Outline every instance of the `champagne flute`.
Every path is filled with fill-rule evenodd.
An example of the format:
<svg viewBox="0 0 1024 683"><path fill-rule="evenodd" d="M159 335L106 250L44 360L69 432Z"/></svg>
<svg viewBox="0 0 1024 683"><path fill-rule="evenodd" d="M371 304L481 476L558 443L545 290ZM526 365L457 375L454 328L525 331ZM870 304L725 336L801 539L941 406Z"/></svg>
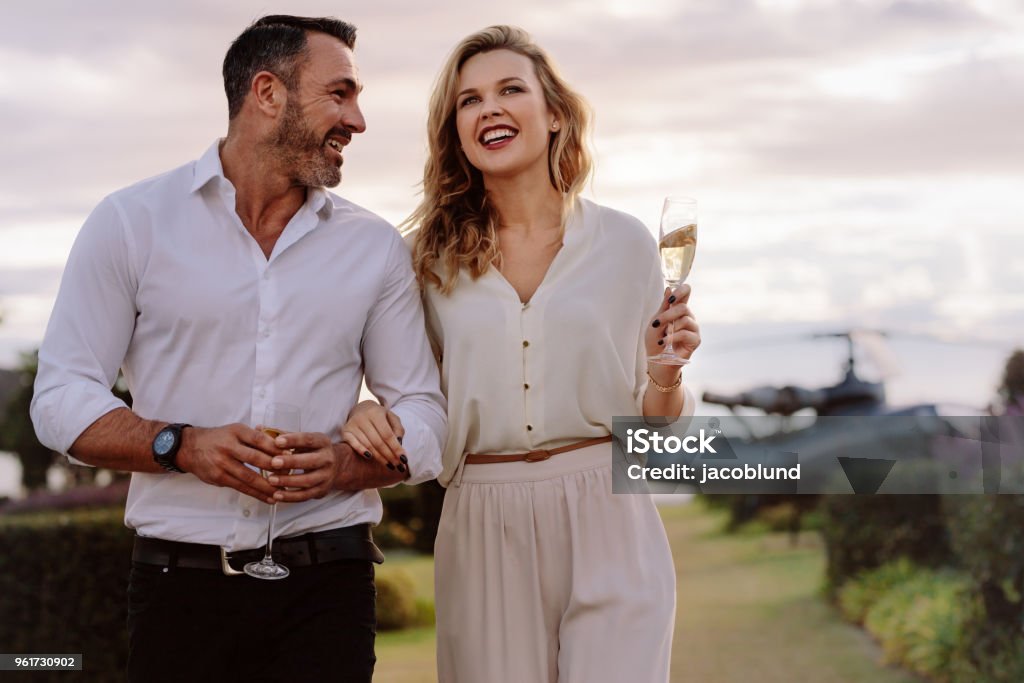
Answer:
<svg viewBox="0 0 1024 683"><path fill-rule="evenodd" d="M271 403L266 410L263 424L261 431L273 438L285 433L301 431L301 411L299 407L283 403ZM287 567L275 562L272 557L273 528L275 523L277 503L271 504L265 555L260 561L247 563L243 569L246 574L255 578L273 580L286 578L290 573ZM267 477L272 473L265 470L261 470L262 476Z"/></svg>
<svg viewBox="0 0 1024 683"><path fill-rule="evenodd" d="M690 271L695 255L697 239L697 203L695 199L684 197L667 197L663 206L659 234L659 249L664 277L669 287L673 289L684 282ZM674 366L681 366L691 362L676 354L670 338L674 327L670 324L667 328L667 339L664 351L647 359L653 363Z"/></svg>

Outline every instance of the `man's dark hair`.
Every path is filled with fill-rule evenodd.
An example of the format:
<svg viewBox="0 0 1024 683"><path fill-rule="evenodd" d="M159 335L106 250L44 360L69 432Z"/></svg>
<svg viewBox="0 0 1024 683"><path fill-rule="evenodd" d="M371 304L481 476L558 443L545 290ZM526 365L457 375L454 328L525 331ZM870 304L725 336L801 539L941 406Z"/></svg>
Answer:
<svg viewBox="0 0 1024 683"><path fill-rule="evenodd" d="M233 119L240 112L254 76L261 71L267 71L277 76L290 91L297 86L300 68L307 58L307 32L316 31L335 37L351 49L355 47L356 27L346 22L328 17L313 18L284 15L268 15L257 20L238 36L227 51L223 64L223 80L228 103L229 119Z"/></svg>

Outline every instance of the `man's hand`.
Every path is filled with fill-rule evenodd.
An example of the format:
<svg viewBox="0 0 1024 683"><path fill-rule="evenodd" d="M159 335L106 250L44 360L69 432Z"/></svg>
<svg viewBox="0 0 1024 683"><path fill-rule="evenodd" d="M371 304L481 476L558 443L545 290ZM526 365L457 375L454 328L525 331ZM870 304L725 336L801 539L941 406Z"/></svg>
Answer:
<svg viewBox="0 0 1024 683"><path fill-rule="evenodd" d="M204 482L215 486L232 488L244 494L270 504L275 502L273 496L277 489L257 472L249 468L246 464L265 470L270 470L272 457L280 455L283 451L276 447L272 438L262 432L242 424L234 424L215 428L186 427L182 435L182 445L177 457L177 463L180 469L192 474Z"/></svg>
<svg viewBox="0 0 1024 683"><path fill-rule="evenodd" d="M281 489L287 488L296 490L279 490L273 495L277 502L298 502L323 497L333 490L356 491L390 485L408 477L408 472L402 473L387 469L376 460L366 460L356 455L354 450L346 443L332 443L327 435L320 433L287 433L276 438L275 446L284 451L293 451L273 458L271 464L275 473L270 476L269 483ZM283 474L294 470L303 470L295 474Z"/></svg>

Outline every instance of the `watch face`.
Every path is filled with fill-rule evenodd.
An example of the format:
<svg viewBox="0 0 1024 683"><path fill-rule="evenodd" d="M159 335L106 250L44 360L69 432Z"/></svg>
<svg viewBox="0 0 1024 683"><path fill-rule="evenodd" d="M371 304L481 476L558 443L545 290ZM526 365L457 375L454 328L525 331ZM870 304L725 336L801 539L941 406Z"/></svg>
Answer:
<svg viewBox="0 0 1024 683"><path fill-rule="evenodd" d="M157 454L164 455L170 452L175 442L175 436L172 431L165 429L158 434L154 442L154 449Z"/></svg>

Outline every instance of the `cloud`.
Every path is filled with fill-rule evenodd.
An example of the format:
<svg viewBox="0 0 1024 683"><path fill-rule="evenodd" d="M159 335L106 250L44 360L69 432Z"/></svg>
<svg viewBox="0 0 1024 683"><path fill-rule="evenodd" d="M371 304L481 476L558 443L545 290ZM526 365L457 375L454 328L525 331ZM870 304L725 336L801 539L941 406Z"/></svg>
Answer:
<svg viewBox="0 0 1024 683"><path fill-rule="evenodd" d="M52 295L56 293L55 283L59 282L64 267L35 267L33 268L5 268L0 271L0 292L4 293L4 298L27 296Z"/></svg>
<svg viewBox="0 0 1024 683"><path fill-rule="evenodd" d="M998 60L967 61L928 75L908 85L906 94L899 102L882 104L863 100L807 98L791 107L792 118L771 135L759 140L746 140L753 162L762 171L796 173L802 175L865 176L921 174L1023 173L1020 159L1024 158L1024 130L1015 123L1024 109L1024 57Z"/></svg>
<svg viewBox="0 0 1024 683"><path fill-rule="evenodd" d="M426 4L395 0L346 6L319 0L301 2L292 12L342 15L359 26L357 57L367 87L361 99L370 128L348 148L341 193L396 221L412 208L424 158L426 102L433 80L448 51L467 33L494 23L515 23L531 31L596 109L597 200L633 212L654 228L662 196L690 192L701 199L701 247L693 280L700 285L700 313L710 321L867 321L941 328L981 326L1001 335L1021 335L1024 280L1020 223L1024 131L1016 120L1024 109L1024 8L1012 0L724 0L712 3L624 0L515 3L515 7L444 0ZM0 27L0 124L7 133L0 170L0 237L9 256L0 259L0 306L13 311L0 328L1 337L39 335L48 305L73 232L101 197L121 187L195 159L227 126L219 67L229 41L265 8L247 2L155 4L63 1L11 4ZM956 236L958 229L978 234L969 249ZM981 266L990 276L963 282Z"/></svg>

